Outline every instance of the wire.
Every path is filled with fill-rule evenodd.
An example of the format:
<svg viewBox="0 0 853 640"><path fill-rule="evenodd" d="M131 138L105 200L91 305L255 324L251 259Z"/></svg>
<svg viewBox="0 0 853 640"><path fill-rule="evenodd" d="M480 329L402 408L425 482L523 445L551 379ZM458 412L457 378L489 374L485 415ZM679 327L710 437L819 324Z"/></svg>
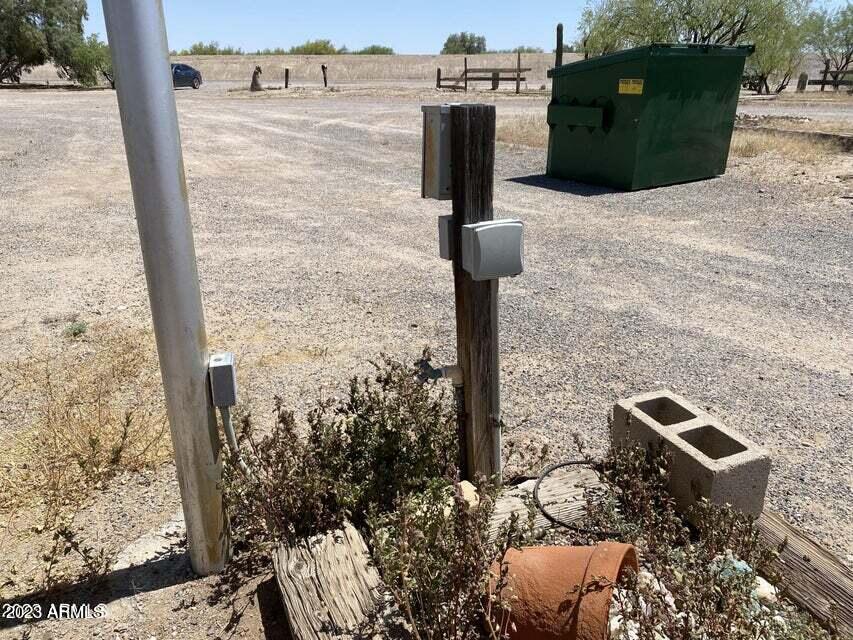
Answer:
<svg viewBox="0 0 853 640"><path fill-rule="evenodd" d="M236 459L237 465L241 472L247 479L254 480L253 474L241 457L236 435L234 431L229 406L219 407L228 446L231 451L234 458Z"/></svg>
<svg viewBox="0 0 853 640"><path fill-rule="evenodd" d="M614 531L588 529L561 520L549 513L539 499L539 488L542 481L554 471L558 469L570 466L588 466L594 469L594 462L586 460L576 460L574 461L565 461L550 465L543 470L538 477L534 486L533 493L533 500L536 507L548 521L555 525L563 527L581 534L611 538L619 537L621 533Z"/></svg>

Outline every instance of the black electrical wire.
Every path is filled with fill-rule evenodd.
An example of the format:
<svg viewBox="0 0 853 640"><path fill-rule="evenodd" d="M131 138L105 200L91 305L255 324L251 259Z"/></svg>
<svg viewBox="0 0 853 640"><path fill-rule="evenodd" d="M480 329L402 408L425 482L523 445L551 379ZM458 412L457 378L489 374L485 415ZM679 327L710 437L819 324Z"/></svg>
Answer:
<svg viewBox="0 0 853 640"><path fill-rule="evenodd" d="M538 477L534 486L533 493L533 500L535 505L545 518L553 524L573 531L581 534L599 537L616 538L620 536L619 532L613 531L588 529L574 524L563 521L549 513L539 499L539 488L543 480L554 471L561 468L572 466L586 466L595 469L594 462L587 460L577 460L573 461L565 461L553 464L545 468Z"/></svg>

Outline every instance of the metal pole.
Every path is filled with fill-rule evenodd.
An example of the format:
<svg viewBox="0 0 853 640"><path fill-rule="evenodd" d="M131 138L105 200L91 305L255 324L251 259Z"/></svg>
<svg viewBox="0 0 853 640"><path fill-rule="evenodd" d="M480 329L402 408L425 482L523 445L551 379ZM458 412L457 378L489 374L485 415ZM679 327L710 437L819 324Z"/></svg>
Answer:
<svg viewBox="0 0 853 640"><path fill-rule="evenodd" d="M103 0L104 15L115 74L117 94L148 290L176 462L177 474L187 530L189 556L194 572L203 575L219 572L224 566L229 550L228 525L222 502L220 445L214 409L208 398L207 373L207 343L195 255L162 4L161 0Z"/></svg>

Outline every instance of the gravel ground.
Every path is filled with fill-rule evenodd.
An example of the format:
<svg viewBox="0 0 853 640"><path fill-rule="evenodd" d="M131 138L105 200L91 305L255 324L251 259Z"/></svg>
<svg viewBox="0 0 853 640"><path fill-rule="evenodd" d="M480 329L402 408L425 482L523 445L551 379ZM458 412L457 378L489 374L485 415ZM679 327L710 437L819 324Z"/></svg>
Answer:
<svg viewBox="0 0 853 640"><path fill-rule="evenodd" d="M545 179L543 151L502 145L497 150L495 216L522 218L526 224L526 273L501 283L502 404L510 442L549 444L549 460L575 454L570 435L579 431L599 453L607 443L606 414L618 398L666 386L705 407L770 450L774 461L767 502L849 562L853 562L853 414L851 325L853 220L853 160L833 155L818 167L772 156L733 160L723 178L631 194ZM452 362L455 342L451 269L438 255L435 217L450 211L450 204L420 199L420 103L437 101L434 92L382 96L380 92L304 93L299 100L280 94L253 98L205 89L177 92L189 193L211 346L235 351L239 355L243 396L264 421L274 392L299 409L318 393L341 391L343 378L366 370L379 351L411 357L430 344L441 362ZM101 319L129 326L148 325L147 300L115 99L113 92L2 91L0 129L0 333L0 360L10 361L57 337L61 328L42 323L46 317L72 312L96 326ZM104 633L128 638L217 636L225 633L232 611L175 604L207 597L213 578L139 595ZM106 518L101 534L124 542L165 522L176 504L176 488L164 480L162 506L151 510L136 481L103 498L111 513L139 519L132 529ZM542 98L498 98L498 114L542 111ZM257 638L265 618L251 602L246 619L227 632ZM36 627L32 637L88 637L88 628L53 625ZM14 429L12 417L0 413L0 431Z"/></svg>

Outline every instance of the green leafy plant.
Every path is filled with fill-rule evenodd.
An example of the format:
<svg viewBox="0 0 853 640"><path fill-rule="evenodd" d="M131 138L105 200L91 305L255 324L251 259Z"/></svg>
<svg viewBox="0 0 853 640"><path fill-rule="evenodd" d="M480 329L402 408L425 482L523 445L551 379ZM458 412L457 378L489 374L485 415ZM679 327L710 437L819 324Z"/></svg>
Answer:
<svg viewBox="0 0 853 640"><path fill-rule="evenodd" d="M83 336L88 329L87 323L83 321L75 321L68 324L63 330L63 336L69 338L77 338Z"/></svg>

